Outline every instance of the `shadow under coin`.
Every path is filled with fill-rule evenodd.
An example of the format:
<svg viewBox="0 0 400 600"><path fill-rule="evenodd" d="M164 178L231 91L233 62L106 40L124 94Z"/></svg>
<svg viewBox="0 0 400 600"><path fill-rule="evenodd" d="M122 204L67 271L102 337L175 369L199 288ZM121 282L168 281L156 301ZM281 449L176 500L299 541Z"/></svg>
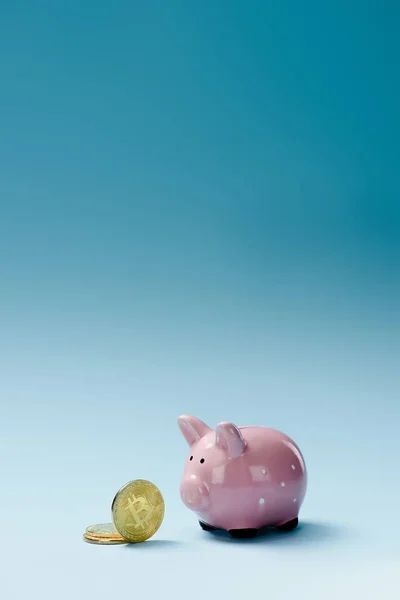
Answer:
<svg viewBox="0 0 400 600"><path fill-rule="evenodd" d="M145 541L138 543L128 543L124 546L129 549L146 548L153 548L153 550L157 548L162 549L166 549L176 547L182 544L176 540L154 539L149 539Z"/></svg>
<svg viewBox="0 0 400 600"><path fill-rule="evenodd" d="M232 537L229 533L220 530L204 532L204 535L209 535L211 539L216 541L240 544L270 544L295 548L302 547L310 547L317 544L324 545L334 544L354 537L354 531L344 525L320 522L301 521L295 529L289 532L283 532L273 528L265 528L259 531L256 537L245 539L240 539Z"/></svg>

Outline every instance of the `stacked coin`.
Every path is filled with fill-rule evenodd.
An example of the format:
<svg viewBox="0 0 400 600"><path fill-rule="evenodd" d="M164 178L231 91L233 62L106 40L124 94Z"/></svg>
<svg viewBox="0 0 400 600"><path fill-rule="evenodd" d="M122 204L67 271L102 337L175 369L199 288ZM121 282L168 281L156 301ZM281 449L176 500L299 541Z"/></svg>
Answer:
<svg viewBox="0 0 400 600"><path fill-rule="evenodd" d="M87 528L84 534L85 541L100 544L114 544L143 542L153 536L160 527L164 517L165 507L161 492L154 484L147 480L139 479L128 482L115 494L111 507L112 523L93 525Z"/></svg>
<svg viewBox="0 0 400 600"><path fill-rule="evenodd" d="M119 534L112 523L105 523L101 524L98 524L87 527L85 531L83 536L86 541L92 543L103 544L107 545L116 544L127 543L125 539Z"/></svg>

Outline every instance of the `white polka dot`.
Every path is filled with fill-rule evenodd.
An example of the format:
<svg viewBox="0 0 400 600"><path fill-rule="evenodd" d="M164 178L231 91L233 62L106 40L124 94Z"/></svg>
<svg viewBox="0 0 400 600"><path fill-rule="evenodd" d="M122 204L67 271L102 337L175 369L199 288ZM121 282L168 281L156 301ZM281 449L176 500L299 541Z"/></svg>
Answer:
<svg viewBox="0 0 400 600"><path fill-rule="evenodd" d="M261 472L264 476L267 472L268 471L264 468L263 469L262 467Z"/></svg>
<svg viewBox="0 0 400 600"><path fill-rule="evenodd" d="M213 444L212 442L208 443L207 443L205 447L207 449L208 449L212 448Z"/></svg>
<svg viewBox="0 0 400 600"><path fill-rule="evenodd" d="M282 481L281 484L282 488L283 487L285 486L285 482Z"/></svg>
<svg viewBox="0 0 400 600"><path fill-rule="evenodd" d="M291 467L294 471L295 469L295 465L292 464Z"/></svg>
<svg viewBox="0 0 400 600"><path fill-rule="evenodd" d="M294 504L297 500L295 497L293 500Z"/></svg>
<svg viewBox="0 0 400 600"><path fill-rule="evenodd" d="M196 475L195 474L191 474L190 477L192 479L196 479Z"/></svg>
<svg viewBox="0 0 400 600"><path fill-rule="evenodd" d="M259 500L259 504L262 505L263 505L265 501L264 498L260 498Z"/></svg>

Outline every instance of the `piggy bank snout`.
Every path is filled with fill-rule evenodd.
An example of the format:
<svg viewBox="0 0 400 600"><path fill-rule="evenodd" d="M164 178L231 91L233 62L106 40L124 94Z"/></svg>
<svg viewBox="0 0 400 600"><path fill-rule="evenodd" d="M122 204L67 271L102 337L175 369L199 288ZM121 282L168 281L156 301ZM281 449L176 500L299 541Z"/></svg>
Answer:
<svg viewBox="0 0 400 600"><path fill-rule="evenodd" d="M190 479L182 481L180 488L180 493L182 500L186 506L192 510L198 510L206 508L209 503L209 492L208 488L204 482L198 480L198 479L194 477Z"/></svg>

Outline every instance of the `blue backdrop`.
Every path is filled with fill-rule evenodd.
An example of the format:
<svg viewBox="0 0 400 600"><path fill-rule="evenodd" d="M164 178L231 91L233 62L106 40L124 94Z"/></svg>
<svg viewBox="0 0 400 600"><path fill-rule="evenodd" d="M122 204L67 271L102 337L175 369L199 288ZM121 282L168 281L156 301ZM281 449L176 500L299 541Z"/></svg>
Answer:
<svg viewBox="0 0 400 600"><path fill-rule="evenodd" d="M145 594L147 598L257 597L318 599L397 598L399 559L399 293L399 4L395 2L179 1L95 2L88 0L21 2L6 0L0 6L0 322L1 598L73 599ZM241 544L204 533L178 496L187 447L175 421L180 413L194 414L213 427L221 420L276 427L294 438L303 451L309 473L309 488L300 516L303 525L291 534ZM158 484L166 500L163 527L143 546L101 547L84 544L81 535L88 524L109 521L113 494L128 480L144 477Z"/></svg>

